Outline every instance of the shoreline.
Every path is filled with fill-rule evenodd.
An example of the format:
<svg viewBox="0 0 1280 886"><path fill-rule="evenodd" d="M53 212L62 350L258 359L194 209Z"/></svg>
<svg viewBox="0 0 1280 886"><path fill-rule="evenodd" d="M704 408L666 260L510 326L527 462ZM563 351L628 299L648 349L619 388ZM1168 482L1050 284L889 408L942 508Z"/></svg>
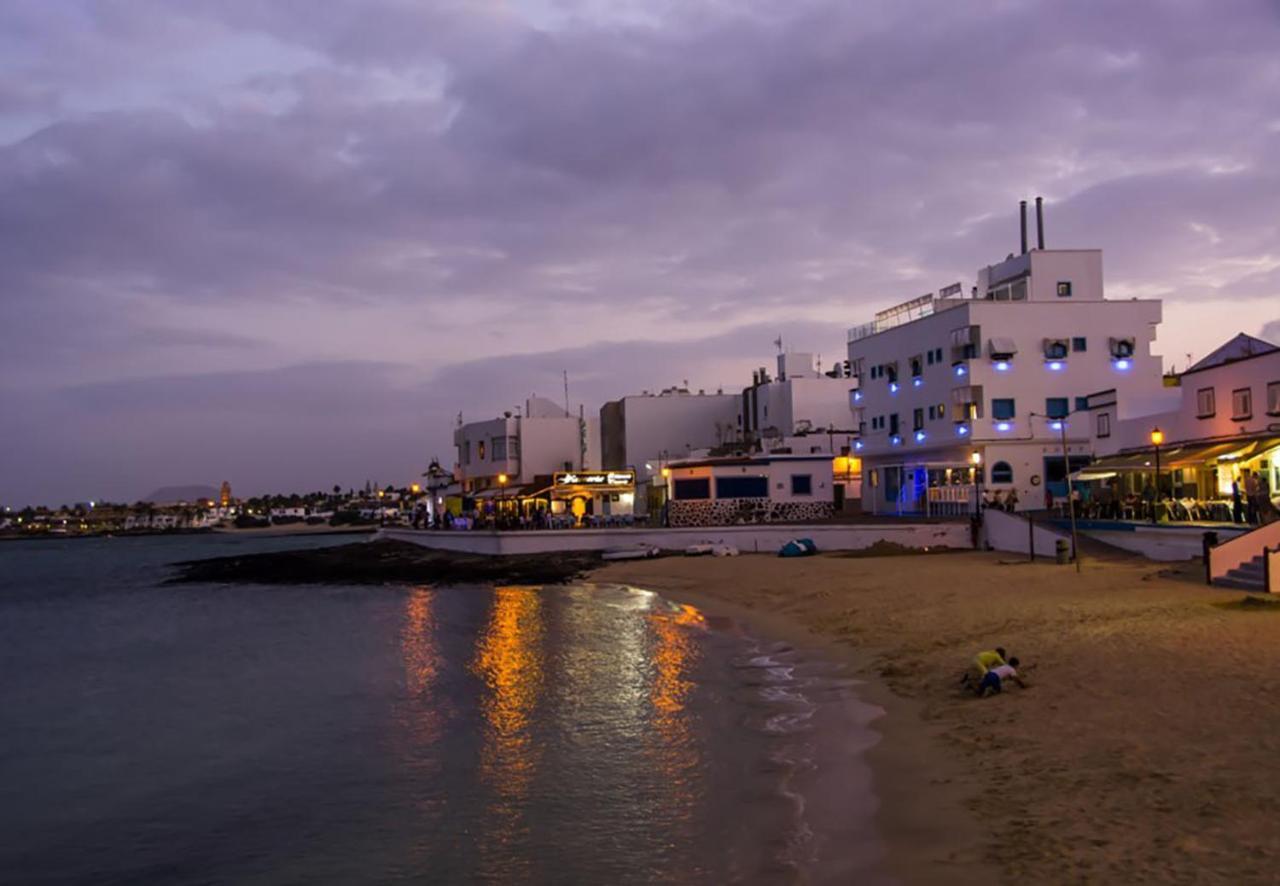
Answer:
<svg viewBox="0 0 1280 886"><path fill-rule="evenodd" d="M876 832L885 854L880 866L884 873L904 883L985 884L995 882L995 868L980 859L976 848L985 834L980 822L965 808L970 792L960 785L960 766L936 753L936 736L923 727L921 704L893 692L884 681L871 672L875 654L841 644L831 637L813 632L796 620L670 580L635 581L618 575L640 564L664 562L659 560L606 564L583 579L589 582L628 584L658 593L674 602L692 605L707 615L729 618L754 636L788 644L799 651L848 668L848 676L857 682L854 693L859 700L882 710L869 727L879 738L865 755L873 776ZM714 558L697 558L702 562L724 562Z"/></svg>
<svg viewBox="0 0 1280 886"><path fill-rule="evenodd" d="M1280 793L1280 695L1280 602L1204 585L1200 563L1154 563L1130 556L1084 557L1082 571L983 551L939 557L844 558L835 553L791 560L773 557L673 558L607 564L588 580L634 585L739 620L756 632L848 663L860 698L887 711L872 726L883 738L868 754L881 807L875 819L887 849L886 869L906 883L1269 882L1280 857L1280 829L1274 826L1275 797ZM1001 645L1022 659L1029 685L980 701L959 690L958 676L978 650Z"/></svg>

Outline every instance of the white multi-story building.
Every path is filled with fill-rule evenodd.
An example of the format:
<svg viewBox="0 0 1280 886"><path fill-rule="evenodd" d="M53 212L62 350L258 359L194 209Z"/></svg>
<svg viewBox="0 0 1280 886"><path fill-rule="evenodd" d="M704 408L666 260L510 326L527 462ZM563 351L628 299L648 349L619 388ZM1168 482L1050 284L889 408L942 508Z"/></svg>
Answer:
<svg viewBox="0 0 1280 886"><path fill-rule="evenodd" d="M837 454L850 447L857 432L849 407L848 378L824 375L817 369L812 353L793 352L777 354L777 377L770 377L763 368L754 373L753 384L743 391L737 422L747 448L768 451L790 449L795 452Z"/></svg>
<svg viewBox="0 0 1280 886"><path fill-rule="evenodd" d="M673 387L654 394L629 395L605 404L600 411L603 468L610 469L634 468L642 479L657 471L660 463L683 458L696 450L713 448L736 439L740 397L735 394L697 392Z"/></svg>
<svg viewBox="0 0 1280 886"><path fill-rule="evenodd" d="M505 487L513 492L523 485L533 484L536 478L548 478L556 472L589 470L600 466L599 420L572 415L554 402L543 398L533 397L526 401L523 414L463 424L457 427L454 434L456 452L455 475L465 496L501 488L500 478L506 478Z"/></svg>
<svg viewBox="0 0 1280 886"><path fill-rule="evenodd" d="M862 458L863 509L876 513L963 513L973 507L976 479L1005 496L1015 492L1021 509L1044 507L1047 487L1056 496L1066 492L1062 433L1074 469L1089 460L1091 434L1085 412L1090 394L1110 388L1135 410L1161 397L1161 362L1151 349L1162 314L1159 300L1105 300L1101 250L1055 250L1026 248L1023 203L1023 253L978 271L976 284L967 295L958 283L877 314L873 322L850 330L848 348L851 372L848 399L862 433L854 448Z"/></svg>

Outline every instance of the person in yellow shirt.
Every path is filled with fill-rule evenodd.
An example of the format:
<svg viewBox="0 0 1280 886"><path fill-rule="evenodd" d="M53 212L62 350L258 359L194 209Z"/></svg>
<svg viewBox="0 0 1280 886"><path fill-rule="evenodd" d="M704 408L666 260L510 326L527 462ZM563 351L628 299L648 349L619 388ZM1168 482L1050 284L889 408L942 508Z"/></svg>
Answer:
<svg viewBox="0 0 1280 886"><path fill-rule="evenodd" d="M971 665L964 674L960 682L962 686L969 688L980 683L990 670L1006 664L1007 653L1003 647L997 647L993 650L980 651L975 657Z"/></svg>

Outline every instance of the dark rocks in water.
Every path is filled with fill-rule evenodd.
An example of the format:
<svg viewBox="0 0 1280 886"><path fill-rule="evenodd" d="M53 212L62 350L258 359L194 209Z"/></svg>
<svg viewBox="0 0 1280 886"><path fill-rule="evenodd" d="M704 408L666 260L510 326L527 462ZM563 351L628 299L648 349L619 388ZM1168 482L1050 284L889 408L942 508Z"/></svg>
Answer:
<svg viewBox="0 0 1280 886"><path fill-rule="evenodd" d="M200 582L286 584L476 583L491 584L551 584L568 582L601 565L597 552L561 552L542 554L493 556L432 550L407 542L381 540L322 548L249 554L173 563L178 571L168 582L173 583Z"/></svg>

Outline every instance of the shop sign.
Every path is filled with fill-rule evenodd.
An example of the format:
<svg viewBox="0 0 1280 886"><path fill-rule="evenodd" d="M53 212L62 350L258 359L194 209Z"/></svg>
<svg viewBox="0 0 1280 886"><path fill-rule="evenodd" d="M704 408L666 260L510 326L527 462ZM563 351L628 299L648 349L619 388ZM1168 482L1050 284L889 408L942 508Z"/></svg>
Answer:
<svg viewBox="0 0 1280 886"><path fill-rule="evenodd" d="M553 485L557 487L570 486L597 486L601 487L624 486L635 486L635 471L627 471L594 471L562 472L554 474Z"/></svg>

